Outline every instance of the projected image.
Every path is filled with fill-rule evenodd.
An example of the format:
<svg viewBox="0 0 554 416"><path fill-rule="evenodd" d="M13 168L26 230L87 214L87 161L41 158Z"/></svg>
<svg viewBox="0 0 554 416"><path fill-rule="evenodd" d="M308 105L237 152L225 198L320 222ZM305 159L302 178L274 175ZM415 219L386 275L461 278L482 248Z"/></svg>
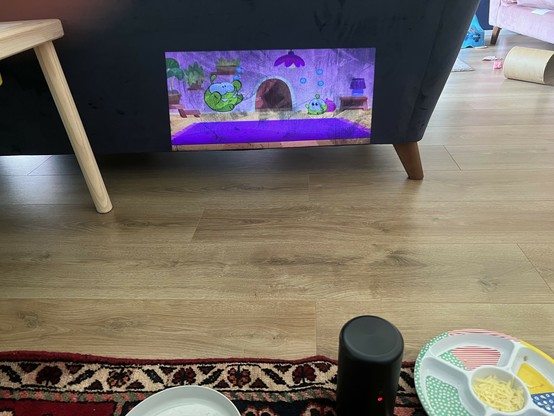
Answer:
<svg viewBox="0 0 554 416"><path fill-rule="evenodd" d="M172 146L173 150L237 149L365 144L370 143L375 59L375 48L350 48L346 49L314 49L186 52L166 52L166 70Z"/></svg>

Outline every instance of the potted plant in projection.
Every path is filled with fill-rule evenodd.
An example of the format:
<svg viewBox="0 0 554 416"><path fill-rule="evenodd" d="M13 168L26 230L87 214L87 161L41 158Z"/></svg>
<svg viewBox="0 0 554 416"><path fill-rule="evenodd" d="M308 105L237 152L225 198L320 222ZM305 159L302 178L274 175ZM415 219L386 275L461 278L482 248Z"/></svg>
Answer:
<svg viewBox="0 0 554 416"><path fill-rule="evenodd" d="M189 65L187 69L184 72L187 84L189 85L189 90L198 90L202 88L202 85L206 78L203 68L196 61L193 65Z"/></svg>
<svg viewBox="0 0 554 416"><path fill-rule="evenodd" d="M216 70L218 74L223 75L232 75L236 73L236 71L240 64L240 60L239 59L227 60L223 57L222 57L217 61L216 62Z"/></svg>
<svg viewBox="0 0 554 416"><path fill-rule="evenodd" d="M185 77L185 71L180 67L179 63L176 59L172 58L166 58L166 73L167 77L170 81L170 87L168 92L168 96L169 104L179 104L181 97L181 93L175 89L175 80L182 81Z"/></svg>

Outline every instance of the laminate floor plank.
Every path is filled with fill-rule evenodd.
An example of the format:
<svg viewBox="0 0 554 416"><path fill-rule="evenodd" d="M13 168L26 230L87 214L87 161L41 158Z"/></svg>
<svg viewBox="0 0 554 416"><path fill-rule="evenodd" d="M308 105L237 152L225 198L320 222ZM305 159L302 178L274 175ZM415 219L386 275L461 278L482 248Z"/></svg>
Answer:
<svg viewBox="0 0 554 416"><path fill-rule="evenodd" d="M504 109L500 108L489 109L481 115L478 115L476 110L472 109L460 109L456 110L446 109L439 109L435 110L429 124L430 126L453 127L462 127L470 121L472 125L476 126L499 125L541 124L552 124L553 111L552 108L535 108L531 107L526 109L519 109L516 111L508 112Z"/></svg>
<svg viewBox="0 0 554 416"><path fill-rule="evenodd" d="M86 298L109 299L180 299L189 297L198 300L232 302L265 300L398 300L404 302L416 302L423 298L428 302L449 302L518 303L523 296L529 304L554 302L554 293L517 245L452 244L386 245L352 242L340 244L326 243L242 243L240 247L233 243L167 243L149 244L133 243L132 238L127 242L89 244L85 247L72 249L59 244L33 249L24 244L1 247L0 266L5 273L0 298L31 298L54 297L71 299ZM451 290L461 285L464 291Z"/></svg>
<svg viewBox="0 0 554 416"><path fill-rule="evenodd" d="M341 327L351 318L363 315L374 315L382 317L397 326L403 336L405 344L404 360L415 360L421 349L429 340L444 332L456 329L484 329L503 333L517 337L535 346L551 356L554 356L554 333L548 330L538 331L539 326L545 329L554 327L554 305L531 305L524 303L496 304L467 303L463 304L418 302L413 304L399 301L375 301L359 302L319 301L317 305L317 353L333 357L338 356L338 339ZM404 290L399 286L399 292Z"/></svg>
<svg viewBox="0 0 554 416"><path fill-rule="evenodd" d="M186 297L178 300L93 300L81 299L77 300L57 299L29 300L22 299L0 300L1 331L0 346L1 350L43 350L85 353L93 350L95 354L119 357L150 358L194 357L203 358L254 357L298 358L315 355L315 302L267 302L238 302L200 301Z"/></svg>
<svg viewBox="0 0 554 416"><path fill-rule="evenodd" d="M514 204L503 201L473 202L417 202L407 197L403 204L388 204L384 201L352 206L315 204L261 209L206 209L193 236L193 241L223 242L284 241L292 242L320 240L333 241L337 244L346 241L356 241L360 243L389 243L393 242L414 243L499 243L554 242L554 201L518 201Z"/></svg>
<svg viewBox="0 0 554 416"><path fill-rule="evenodd" d="M138 242L142 244L175 243L190 241L202 214L202 209L176 205L166 205L157 209L152 205L119 205L118 209L106 214L99 215L86 204L80 205L36 205L4 206L0 218L0 228L2 232L0 244L9 247L17 243L34 247L42 247L49 249L56 247L70 252L79 253L89 245L100 244L108 246L112 244L117 245L118 250L125 249L125 244Z"/></svg>
<svg viewBox="0 0 554 416"><path fill-rule="evenodd" d="M550 145L554 144L554 123L535 125L530 124L510 125L498 125L476 126L470 124L454 129L450 127L436 127L430 126L426 131L424 138L421 142L422 146L433 145L444 145L446 146L459 145L489 146L493 145L501 147L514 145L518 146L523 143L533 145Z"/></svg>
<svg viewBox="0 0 554 416"><path fill-rule="evenodd" d="M500 147L496 145L469 145L463 146L451 145L447 146L447 149L462 170L506 170L510 171L526 169L549 169L551 175L554 174L554 144L526 144L522 139L522 143L518 145L504 145ZM552 113L554 117L554 109Z"/></svg>
<svg viewBox="0 0 554 416"><path fill-rule="evenodd" d="M43 176L11 175L9 176L0 176L0 206L11 205L31 204L70 205L92 205L92 200L86 186L84 178L76 175L70 176Z"/></svg>
<svg viewBox="0 0 554 416"><path fill-rule="evenodd" d="M19 175L30 175L43 164L53 156L47 155L36 155L32 156L22 156L4 157L0 158L0 176Z"/></svg>
<svg viewBox="0 0 554 416"><path fill-rule="evenodd" d="M525 254L548 285L554 290L554 244L521 244L520 247Z"/></svg>
<svg viewBox="0 0 554 416"><path fill-rule="evenodd" d="M506 201L512 203L516 201L554 201L554 188L552 184L554 170L546 169L539 169L522 172L518 170L491 169L486 171L465 170L461 171L428 171L423 181L402 181L402 173L394 174L390 172L353 174L349 172L335 174L325 173L310 175L310 201L314 203L335 203L339 201L347 201L351 204L363 204L378 201L386 204L399 203L397 204L428 202L467 202L490 201Z"/></svg>

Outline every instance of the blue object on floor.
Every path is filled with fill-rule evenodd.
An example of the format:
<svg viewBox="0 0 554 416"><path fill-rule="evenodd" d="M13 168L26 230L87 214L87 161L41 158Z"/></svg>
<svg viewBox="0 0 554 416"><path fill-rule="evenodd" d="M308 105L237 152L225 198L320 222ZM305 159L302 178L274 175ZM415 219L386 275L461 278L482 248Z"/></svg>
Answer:
<svg viewBox="0 0 554 416"><path fill-rule="evenodd" d="M484 31L480 25L476 14L473 18L465 38L463 43L462 48L485 46L485 36Z"/></svg>

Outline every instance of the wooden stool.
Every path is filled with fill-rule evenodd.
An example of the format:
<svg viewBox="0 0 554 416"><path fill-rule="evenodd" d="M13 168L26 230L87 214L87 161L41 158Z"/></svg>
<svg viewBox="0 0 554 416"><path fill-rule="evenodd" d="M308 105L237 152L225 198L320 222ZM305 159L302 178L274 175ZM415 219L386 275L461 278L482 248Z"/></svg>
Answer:
<svg viewBox="0 0 554 416"><path fill-rule="evenodd" d="M112 205L83 126L52 41L63 36L63 29L60 21L56 19L43 20L10 22L0 22L0 59L2 59L33 48L36 54L61 118L66 130L97 211L102 214L111 211Z"/></svg>

